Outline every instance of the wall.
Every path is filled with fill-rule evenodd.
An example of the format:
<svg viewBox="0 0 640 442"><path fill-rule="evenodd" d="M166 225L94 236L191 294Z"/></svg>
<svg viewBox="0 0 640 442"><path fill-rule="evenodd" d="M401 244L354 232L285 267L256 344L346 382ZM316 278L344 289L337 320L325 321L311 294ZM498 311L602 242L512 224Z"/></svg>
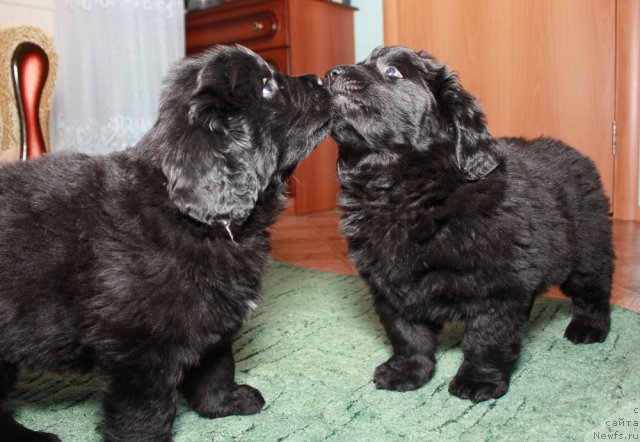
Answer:
<svg viewBox="0 0 640 442"><path fill-rule="evenodd" d="M357 62L364 60L375 47L382 45L384 41L383 12L383 0L352 0L351 5L359 9L354 15L355 51L355 58Z"/></svg>
<svg viewBox="0 0 640 442"><path fill-rule="evenodd" d="M0 0L0 26L15 24L26 24L33 25L38 27L51 36L53 36L54 24L54 14L55 2L52 0Z"/></svg>

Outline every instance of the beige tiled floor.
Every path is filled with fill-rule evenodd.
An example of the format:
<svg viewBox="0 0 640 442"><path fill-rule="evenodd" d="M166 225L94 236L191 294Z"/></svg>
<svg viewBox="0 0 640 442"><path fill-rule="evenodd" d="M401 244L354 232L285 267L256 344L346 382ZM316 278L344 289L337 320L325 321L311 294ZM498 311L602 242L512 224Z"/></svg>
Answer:
<svg viewBox="0 0 640 442"><path fill-rule="evenodd" d="M347 245L338 228L339 216L336 211L327 211L309 215L295 216L288 210L279 220L272 230L273 248L272 255L277 259L307 268L345 274L357 274L347 256ZM627 221L614 221L614 242L617 258L612 295L612 303L640 313L640 223ZM558 290L554 289L546 296L555 297L563 297Z"/></svg>

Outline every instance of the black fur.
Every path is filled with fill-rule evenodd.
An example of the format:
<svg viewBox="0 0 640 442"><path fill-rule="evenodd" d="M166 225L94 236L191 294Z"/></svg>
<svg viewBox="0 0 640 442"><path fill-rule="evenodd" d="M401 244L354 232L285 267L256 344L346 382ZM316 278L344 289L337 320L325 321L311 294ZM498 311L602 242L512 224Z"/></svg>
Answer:
<svg viewBox="0 0 640 442"><path fill-rule="evenodd" d="M592 161L559 141L546 138L532 140L491 138L478 102L459 84L457 76L424 52L416 52L400 47L377 48L364 62L350 66L338 66L327 73L334 104L333 136L339 144L338 174L341 185L340 206L343 213L342 230L349 243L350 256L372 292L374 304L393 347L393 356L375 370L374 379L378 388L404 391L422 387L434 374L436 335L445 321L459 319L467 321L463 342L464 361L449 387L450 393L475 402L502 396L508 389L510 374L520 350L521 338L534 298L556 284L573 300L574 313L564 335L574 343L603 342L609 332L609 301L614 258L607 201Z"/></svg>
<svg viewBox="0 0 640 442"><path fill-rule="evenodd" d="M24 432L22 440L43 440L41 434L31 433L12 420L5 403L20 367L59 372L97 370L103 405L102 432L107 440L169 441L180 388L195 411L207 417L257 413L265 402L256 388L235 384L231 340L262 298L261 282L270 247L268 228L284 206L285 176L328 134L330 123L330 97L317 76L289 77L272 71L262 59L243 47L218 47L199 57L180 61L166 80L157 123L133 149L103 157L72 154L51 155L32 161L3 166L0 170L0 407L0 434ZM265 80L273 92L265 93Z"/></svg>

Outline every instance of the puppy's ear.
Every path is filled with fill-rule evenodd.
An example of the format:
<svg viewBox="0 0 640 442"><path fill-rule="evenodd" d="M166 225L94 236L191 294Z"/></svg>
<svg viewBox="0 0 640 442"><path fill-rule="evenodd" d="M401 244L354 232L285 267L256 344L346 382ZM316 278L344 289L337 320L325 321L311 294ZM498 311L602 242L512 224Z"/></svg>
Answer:
<svg viewBox="0 0 640 442"><path fill-rule="evenodd" d="M243 223L255 206L261 186L258 170L261 161L250 159L248 153L250 147L234 143L224 146L220 145L220 137L213 137L204 129L193 129L186 135L182 136L176 149L163 160L162 169L168 181L169 197L181 212L201 222L211 225L221 221L228 221L232 223Z"/></svg>
<svg viewBox="0 0 640 442"><path fill-rule="evenodd" d="M198 125L216 133L226 134L228 130L228 117L240 112L244 112L258 99L261 88L261 79L259 70L254 59L244 56L232 55L219 51L203 58L204 64L198 73L195 89L189 100L189 124Z"/></svg>
<svg viewBox="0 0 640 442"><path fill-rule="evenodd" d="M485 116L476 99L461 86L456 73L449 71L446 66L435 62L430 56L422 53L429 72L435 75L429 82L436 100L436 108L435 112L439 114L439 122L442 129L449 134L455 141L456 157L457 163L467 180L476 181L490 174L499 164L499 155L494 146L495 141L487 130Z"/></svg>

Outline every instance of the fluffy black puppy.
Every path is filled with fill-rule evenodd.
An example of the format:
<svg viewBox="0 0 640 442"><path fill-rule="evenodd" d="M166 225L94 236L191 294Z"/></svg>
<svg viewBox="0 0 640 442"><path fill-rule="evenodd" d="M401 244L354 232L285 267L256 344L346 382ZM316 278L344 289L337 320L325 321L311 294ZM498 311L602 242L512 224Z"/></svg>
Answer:
<svg viewBox="0 0 640 442"><path fill-rule="evenodd" d="M393 347L393 356L375 370L374 379L378 388L404 391L419 388L433 376L436 335L444 321L461 319L467 322L462 345L465 359L449 387L451 394L477 402L502 396L508 389L510 374L519 353L522 335L534 298L556 284L573 300L574 314L564 336L574 343L604 342L611 323L609 301L614 258L607 201L592 161L560 142L546 137L533 140L491 138L482 112L475 99L461 87L456 75L425 53L398 47L377 48L362 64L336 67L328 72L335 113L333 135L340 147L338 171L341 188L342 230L348 240L351 258L372 292L377 311Z"/></svg>
<svg viewBox="0 0 640 442"><path fill-rule="evenodd" d="M250 386L235 384L231 340L262 298L261 282L270 248L268 228L286 203L284 178L330 131L330 96L317 76L289 77L272 71L260 57L243 47L218 47L199 57L180 61L165 82L157 123L134 148L102 158L78 154L52 155L33 161L5 166L0 171L0 406L0 435L3 440L57 440L56 436L31 432L13 421L5 405L20 366L55 372L97 370L103 405L101 429L107 440L169 441L180 389L192 408L205 417L258 413L265 402L259 392Z"/></svg>

